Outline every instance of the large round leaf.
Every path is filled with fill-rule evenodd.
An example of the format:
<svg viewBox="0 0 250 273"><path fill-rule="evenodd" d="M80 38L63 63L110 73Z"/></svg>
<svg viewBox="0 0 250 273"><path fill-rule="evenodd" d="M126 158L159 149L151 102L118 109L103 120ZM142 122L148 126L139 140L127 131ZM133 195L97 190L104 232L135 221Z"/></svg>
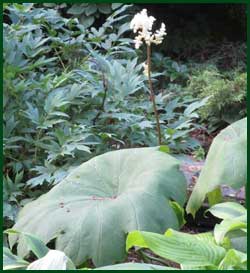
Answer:
<svg viewBox="0 0 250 273"><path fill-rule="evenodd" d="M107 153L96 157L81 165L65 178L61 183L54 187L51 191L25 206L20 213L14 229L35 234L41 238L46 243L57 234L56 249L64 251L66 255L70 257L77 266L87 259L91 258L96 266L107 265L125 259L125 242L127 233L134 230L152 231L162 233L168 228L178 228L178 220L168 200L175 199L180 205L184 204L186 197L186 184L184 176L179 169L179 165L176 159L154 147L155 148L142 148L121 150ZM18 239L18 254L22 256L27 254L28 250L21 235L9 235L10 243L12 247Z"/></svg>
<svg viewBox="0 0 250 273"><path fill-rule="evenodd" d="M219 186L225 184L235 188L239 188L245 185L246 181L247 167L247 117L234 123L223 130L217 135L212 144L208 153L206 161L196 184L187 205L187 212L194 214L201 205L207 193L211 192Z"/></svg>

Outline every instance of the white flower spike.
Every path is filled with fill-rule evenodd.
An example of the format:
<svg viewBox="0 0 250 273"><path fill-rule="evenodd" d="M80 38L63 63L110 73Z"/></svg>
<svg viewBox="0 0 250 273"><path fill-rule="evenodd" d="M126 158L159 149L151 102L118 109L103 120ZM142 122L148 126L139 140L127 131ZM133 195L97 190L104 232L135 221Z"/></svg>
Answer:
<svg viewBox="0 0 250 273"><path fill-rule="evenodd" d="M138 49L143 43L144 40L147 45L151 45L151 43L157 44L161 44L165 35L166 35L166 28L164 23L161 24L161 28L154 33L152 33L152 28L153 24L156 19L152 16L148 16L147 14L147 10L143 9L141 12L136 14L132 20L130 26L134 33L138 33L138 36L136 36L134 41L135 43L135 48Z"/></svg>

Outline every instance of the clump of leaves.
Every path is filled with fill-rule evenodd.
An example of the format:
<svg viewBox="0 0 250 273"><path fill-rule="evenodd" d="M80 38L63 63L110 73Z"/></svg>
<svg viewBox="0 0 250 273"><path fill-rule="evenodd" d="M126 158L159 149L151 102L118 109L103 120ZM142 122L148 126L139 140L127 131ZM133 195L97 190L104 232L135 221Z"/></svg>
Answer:
<svg viewBox="0 0 250 273"><path fill-rule="evenodd" d="M214 65L207 66L193 71L192 75L190 78L189 83L187 89L194 97L198 97L203 98L207 96L211 96L210 100L208 101L207 105L200 110L201 117L206 120L209 120L210 127L211 129L222 121L227 123L231 123L245 116L246 114L246 86L247 76L245 72L241 72L236 69L228 73L223 73L218 70Z"/></svg>
<svg viewBox="0 0 250 273"><path fill-rule="evenodd" d="M226 202L211 207L208 211L218 218L222 218L223 220L220 224L216 224L215 228L213 232L207 232L193 235L168 229L164 235L149 232L135 231L129 233L126 243L126 249L128 250L132 247L139 247L140 251L147 248L159 256L168 260L174 261L180 265L181 269L190 270L198 269L203 270L241 270L246 270L247 266L246 243L247 225L246 217L247 213L244 207L236 203L230 202Z"/></svg>
<svg viewBox="0 0 250 273"><path fill-rule="evenodd" d="M192 235L180 232L170 229L168 229L164 235L148 232L135 231L128 234L126 245L128 251L131 247L148 248L157 255L168 260L178 263L181 267L181 269L188 270L200 269L201 270L213 270L236 269L246 269L247 263L247 257L245 253L227 247L227 242L225 242L225 248L216 244L213 235L210 233L205 233Z"/></svg>

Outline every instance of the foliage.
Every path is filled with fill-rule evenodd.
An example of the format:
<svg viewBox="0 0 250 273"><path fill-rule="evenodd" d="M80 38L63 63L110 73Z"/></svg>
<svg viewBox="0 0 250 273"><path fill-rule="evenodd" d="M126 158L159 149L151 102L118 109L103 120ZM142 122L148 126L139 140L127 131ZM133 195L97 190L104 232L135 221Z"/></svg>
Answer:
<svg viewBox="0 0 250 273"><path fill-rule="evenodd" d="M160 53L152 54L152 80L163 145L158 148L141 148L157 146L156 124L145 71L145 51L133 49L129 22L139 6L134 5L81 3L77 4L57 3L32 4L3 3L3 57L4 61L3 120L4 131L3 140L4 164L3 173L4 229L13 226L19 230L7 229L4 233L4 269L25 269L29 266L48 266L47 258L59 261L60 269L65 269L67 254L72 258L80 270L89 270L88 259L93 259L96 265L112 264L125 258L125 241L127 233L131 232L127 241L145 244L157 254L181 264L182 269L246 269L246 209L238 204L229 203L213 205L208 211L223 221L210 233L192 235L180 233L173 230L185 224L183 205L186 197L184 177L178 168L178 162L168 154L188 153L202 159L206 156L200 142L192 136L192 130L208 130L201 123L213 131L246 116L246 43L238 42L211 42L210 27L204 28L205 40L198 35L193 39L180 33L191 33L185 27L167 22L168 43L159 48ZM221 193L218 187L226 182L233 186L244 185L246 169L246 118L221 132L212 145L204 168L188 204L188 211L194 214L207 194L210 203L218 200ZM149 269L156 270L173 269L172 264L158 257L152 257L145 251L139 248L138 253L149 264L125 263L96 269ZM205 18L199 18L199 11L195 18L205 26L209 26ZM164 236L153 232L163 233L166 227L171 227ZM175 5L168 5L170 13L175 10ZM151 264L154 259L165 266ZM51 252L51 248L63 249L65 253L56 250ZM76 266L69 262L70 270ZM165 52L172 52L166 58ZM241 12L246 12L243 4ZM180 15L178 21L184 20ZM193 24L194 31L197 24Z"/></svg>
<svg viewBox="0 0 250 273"><path fill-rule="evenodd" d="M37 237L35 235L24 232L21 232L13 229L4 230L6 234L18 234L24 238L29 250L39 259L34 262L30 263L30 264L21 258L11 253L10 249L6 247L3 248L3 269L6 270L23 269L27 268L27 270L35 270L50 269L48 270L57 269L75 269L75 267L71 260L61 251L51 250Z"/></svg>
<svg viewBox="0 0 250 273"><path fill-rule="evenodd" d="M153 264L139 263L132 262L128 263L124 263L113 265L112 265L101 267L96 268L96 270L177 270L176 268L163 266Z"/></svg>
<svg viewBox="0 0 250 273"><path fill-rule="evenodd" d="M226 270L246 269L247 261L247 257L245 253L235 250L230 247L230 242L224 240L224 245L218 246L211 232L206 233L196 234L193 235L180 232L170 229L168 229L164 235L149 232L137 231L130 232L127 238L126 247L127 250L134 246L141 248L148 248L157 255L168 260L171 260L181 265L181 269L190 270L221 270L228 269Z"/></svg>
<svg viewBox="0 0 250 273"><path fill-rule="evenodd" d="M90 27L94 23L96 19L100 17L101 14L111 14L113 10L114 10L118 8L123 4L113 3L102 3L98 4L88 3L76 3L71 6L67 11L67 13L72 15L77 18L78 18L79 22L84 25L85 28Z"/></svg>
<svg viewBox="0 0 250 273"><path fill-rule="evenodd" d="M30 264L21 258L17 256L12 253L11 252L9 248L5 247L3 247L3 270L11 270L24 269Z"/></svg>
<svg viewBox="0 0 250 273"><path fill-rule="evenodd" d="M199 147L195 150L194 151L192 154L195 159L199 161L204 160L205 158L205 151L201 145L200 147Z"/></svg>
<svg viewBox="0 0 250 273"><path fill-rule="evenodd" d="M174 262L180 264L181 268L187 270L193 269L208 270L242 270L246 269L247 262L246 249L242 251L236 248L243 243L246 244L247 229L246 216L246 209L238 203L230 202L225 202L211 207L208 211L217 217L224 219L221 223L216 225L213 232L207 232L193 235L169 229L163 235L155 233L142 231L134 231L130 232L127 238L126 245L127 252L132 247L136 246L138 251L144 254L143 249L148 248L157 255L163 258ZM69 258L61 251L56 251L54 255L42 254L43 258L32 263L28 266L27 262L12 254L9 249L4 247L4 269L13 269L31 267L37 265L39 269L51 267L58 269L63 269L62 266L68 261L69 269L75 269ZM131 270L176 270L177 268L163 266L145 263L141 264L135 263L121 263L123 264L112 265L96 268L98 270L120 270L124 269ZM42 249L46 248L43 242L35 236L27 233L21 233L29 238L27 242L33 252L37 253L36 249ZM64 262L56 265L57 259L65 257ZM243 240L237 242L236 240L243 239L239 235L239 230L245 234ZM20 233L14 230L7 230L6 233ZM42 256L36 253L36 255L39 259ZM46 256L53 256L52 260ZM81 268L83 271L89 268ZM239 220L243 222L239 225Z"/></svg>
<svg viewBox="0 0 250 273"><path fill-rule="evenodd" d="M221 185L224 184L237 188L244 186L246 182L247 165L246 161L247 145L247 118L244 118L227 127L218 134L214 139L208 153L205 164L191 195L186 208L187 212L194 215L198 208L201 206L206 194L211 192Z"/></svg>
<svg viewBox="0 0 250 273"><path fill-rule="evenodd" d="M86 29L77 19L61 17L59 9L50 8L43 5L37 6L31 3L24 4L6 4L3 9L6 20L3 27L4 35L4 64L3 68L4 78L3 120L4 132L4 217L9 221L4 223L8 227L14 222L18 211L24 204L31 201L65 178L69 171L91 158L104 152L121 148L148 146L155 146L157 142L154 128L155 124L151 102L148 100L149 92L146 83L146 78L142 72L142 64L136 56L135 50L131 48L132 40L123 37L129 29L128 14L123 14L131 6L123 5L112 14L100 28ZM183 116L183 111L199 101L190 97L176 98L169 98L168 91L157 94L156 101L160 114L160 121L164 139L163 144L168 145L173 152L194 150L200 144L188 134L198 126L195 122L198 117L197 108ZM158 74L153 72L152 77L153 84L158 85Z"/></svg>
<svg viewBox="0 0 250 273"><path fill-rule="evenodd" d="M62 18L54 9L34 8L32 4L16 4L7 6L8 16L14 22L10 25L4 23L4 133L5 177L6 199L7 203L5 216L14 221L15 210L20 204L16 197L31 197L26 188L25 195L21 190L25 185L21 180L27 180L36 173L41 174L26 184L33 187L42 185L46 182L51 184L59 182L67 173L68 168L73 164L71 159L75 158L74 164L77 164L77 157L82 160L89 158L89 154L94 147L103 142L105 150L106 144L113 139L112 135L105 132L93 132L92 118L87 110L93 101L93 109L100 100L98 94L103 88L100 73L97 69L95 72L86 72L83 77L69 68L77 62L80 47L83 48L84 38L95 45L92 32L79 32L83 28L75 20ZM105 33L117 18L119 11L117 11L102 30L102 38L98 46L103 47L109 38ZM121 44L125 48L126 40L119 42L118 35L115 41L109 41L110 47L114 46L114 50L120 50L115 45ZM84 58L88 57L89 52L81 49ZM123 25L119 35L128 29ZM92 96L93 84L97 94ZM69 59L68 50L74 55ZM96 102L91 99L96 96ZM69 64L66 60L72 60ZM124 11L124 6L120 12Z"/></svg>
<svg viewBox="0 0 250 273"><path fill-rule="evenodd" d="M37 260L31 263L27 268L27 270L74 270L75 268L74 264L72 262L63 252L56 250L49 250L49 251L44 257Z"/></svg>
<svg viewBox="0 0 250 273"><path fill-rule="evenodd" d="M211 97L207 104L200 111L201 117L206 120L209 120L210 129L217 125L222 121L227 123L231 123L246 116L246 107L245 103L246 99L246 91L247 75L245 72L241 72L236 69L226 73L227 72L222 73L213 65L199 66L193 69L193 72L188 84L187 89L193 96L203 98L211 95Z"/></svg>
<svg viewBox="0 0 250 273"><path fill-rule="evenodd" d="M233 202L226 202L224 203L216 204L206 211L208 211L218 218L223 219L221 223L216 225L214 229L214 235L215 241L219 244L222 242L225 236L229 237L231 241L232 245L235 249L246 253L247 247L247 210L241 205L237 203Z"/></svg>
<svg viewBox="0 0 250 273"><path fill-rule="evenodd" d="M73 171L59 184L48 193L42 196L37 200L26 205L20 213L14 228L23 232L33 233L47 243L55 234L60 232L56 239L56 248L63 251L78 265L82 264L87 258L92 258L94 265L107 265L115 261L123 260L125 256L125 237L126 233L135 229L162 232L168 227L178 228L179 224L174 211L166 200L174 198L181 206L185 203L186 192L185 179L183 175L178 169L178 161L169 155L154 148L138 148L111 152L94 158L83 164ZM18 254L23 257L27 254L28 250L21 236L18 241ZM18 237L10 234L9 238L11 248L16 242ZM77 224L71 225L77 219ZM46 214L46 221L42 220ZM110 223L113 223L111 232ZM36 222L40 223L39 228Z"/></svg>
<svg viewBox="0 0 250 273"><path fill-rule="evenodd" d="M188 66L180 62L178 62L174 60L169 57L165 57L162 53L154 52L152 54L152 69L158 71L162 71L162 72L160 76L160 88L162 88L167 85L168 85L168 90L171 86L173 89L174 85L178 85L181 90L183 85L185 85L189 77L189 71Z"/></svg>

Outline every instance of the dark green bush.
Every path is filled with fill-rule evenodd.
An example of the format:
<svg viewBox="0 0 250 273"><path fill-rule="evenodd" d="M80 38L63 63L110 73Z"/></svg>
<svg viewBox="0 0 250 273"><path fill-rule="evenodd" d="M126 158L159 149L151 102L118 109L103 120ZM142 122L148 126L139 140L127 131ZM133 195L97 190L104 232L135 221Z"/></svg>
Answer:
<svg viewBox="0 0 250 273"><path fill-rule="evenodd" d="M246 93L247 75L245 72L241 72L236 69L229 72L221 72L213 65L208 66L199 66L194 69L188 83L187 90L192 96L202 98L209 96L211 96L206 105L200 110L201 116L204 120L209 121L209 125L215 125L223 121L227 123L231 123L246 115Z"/></svg>

